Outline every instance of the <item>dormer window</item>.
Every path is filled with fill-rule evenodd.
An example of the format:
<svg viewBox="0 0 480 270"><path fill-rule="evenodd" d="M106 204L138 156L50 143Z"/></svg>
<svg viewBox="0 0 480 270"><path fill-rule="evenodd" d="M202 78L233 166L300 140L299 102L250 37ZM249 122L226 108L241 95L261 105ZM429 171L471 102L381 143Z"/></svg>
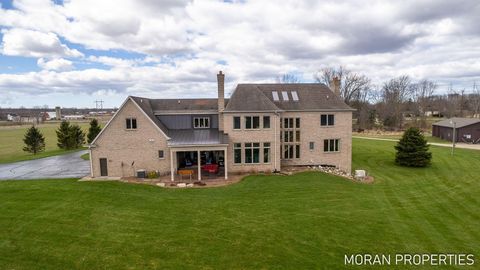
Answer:
<svg viewBox="0 0 480 270"><path fill-rule="evenodd" d="M193 127L196 128L210 128L210 118L208 117L194 117L193 122Z"/></svg>

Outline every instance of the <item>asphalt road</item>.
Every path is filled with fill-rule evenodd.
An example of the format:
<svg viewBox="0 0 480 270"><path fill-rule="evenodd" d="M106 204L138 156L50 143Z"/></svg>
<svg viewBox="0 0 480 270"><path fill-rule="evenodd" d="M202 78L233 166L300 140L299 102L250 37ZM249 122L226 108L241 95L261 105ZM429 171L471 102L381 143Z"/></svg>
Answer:
<svg viewBox="0 0 480 270"><path fill-rule="evenodd" d="M55 178L78 178L86 176L90 173L90 168L89 161L83 160L80 156L88 152L85 150L68 154L32 160L5 164L0 164L0 180L6 180L10 179L19 180Z"/></svg>

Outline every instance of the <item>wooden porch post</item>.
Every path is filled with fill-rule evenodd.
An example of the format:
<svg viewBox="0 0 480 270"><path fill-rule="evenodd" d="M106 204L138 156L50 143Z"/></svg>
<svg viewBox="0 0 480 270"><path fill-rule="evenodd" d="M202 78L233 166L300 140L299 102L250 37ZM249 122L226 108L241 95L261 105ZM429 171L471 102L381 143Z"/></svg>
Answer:
<svg viewBox="0 0 480 270"><path fill-rule="evenodd" d="M229 179L228 178L228 168L227 170L228 166L227 162L228 158L227 151L227 146L224 150L224 166L225 176L225 180Z"/></svg>
<svg viewBox="0 0 480 270"><path fill-rule="evenodd" d="M201 181L201 161L200 152L202 151L198 150L197 151L197 158L198 174L198 181Z"/></svg>
<svg viewBox="0 0 480 270"><path fill-rule="evenodd" d="M174 179L174 167L173 158L174 154L173 156L174 151L171 148L170 153L170 162L171 176L171 180L173 183Z"/></svg>

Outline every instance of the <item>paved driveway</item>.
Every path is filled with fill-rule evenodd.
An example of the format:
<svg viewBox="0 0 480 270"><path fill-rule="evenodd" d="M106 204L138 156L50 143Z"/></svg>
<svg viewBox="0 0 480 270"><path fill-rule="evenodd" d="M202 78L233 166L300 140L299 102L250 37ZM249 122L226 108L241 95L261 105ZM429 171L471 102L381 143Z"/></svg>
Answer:
<svg viewBox="0 0 480 270"><path fill-rule="evenodd" d="M68 154L50 157L27 161L24 161L6 164L0 164L0 180L15 179L34 179L57 178L79 178L85 176L90 173L90 167L89 162L80 158L81 155L88 152L85 150Z"/></svg>

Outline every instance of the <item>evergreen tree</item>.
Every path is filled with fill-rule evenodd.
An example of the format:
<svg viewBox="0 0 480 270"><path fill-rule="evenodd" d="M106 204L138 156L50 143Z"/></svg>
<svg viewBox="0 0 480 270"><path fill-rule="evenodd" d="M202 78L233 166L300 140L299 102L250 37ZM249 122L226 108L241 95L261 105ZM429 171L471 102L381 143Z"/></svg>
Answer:
<svg viewBox="0 0 480 270"><path fill-rule="evenodd" d="M87 141L89 144L92 143L95 138L99 133L101 130L101 128L98 123L97 119L93 119L90 121L90 125L87 136Z"/></svg>
<svg viewBox="0 0 480 270"><path fill-rule="evenodd" d="M30 127L25 134L25 135L23 140L26 146L22 150L28 152L35 154L34 155L45 150L45 140L43 134L34 126Z"/></svg>
<svg viewBox="0 0 480 270"><path fill-rule="evenodd" d="M69 134L70 138L69 140L70 144L70 149L76 149L82 147L85 141L85 135L81 128L77 125L76 124L70 126Z"/></svg>
<svg viewBox="0 0 480 270"><path fill-rule="evenodd" d="M429 146L425 138L421 132L418 128L410 128L405 131L402 137L398 143L395 147L396 150L395 161L398 165L412 167L425 167L431 164L432 153L429 150Z"/></svg>
<svg viewBox="0 0 480 270"><path fill-rule="evenodd" d="M62 121L62 122L56 132L57 136L57 144L59 148L67 150L71 149L75 149L81 147L85 140L85 135L81 129L78 125L72 125L67 121Z"/></svg>
<svg viewBox="0 0 480 270"><path fill-rule="evenodd" d="M69 134L70 127L70 123L69 122L64 120L64 121L61 122L60 127L56 130L57 138L57 146L62 149L70 149Z"/></svg>

